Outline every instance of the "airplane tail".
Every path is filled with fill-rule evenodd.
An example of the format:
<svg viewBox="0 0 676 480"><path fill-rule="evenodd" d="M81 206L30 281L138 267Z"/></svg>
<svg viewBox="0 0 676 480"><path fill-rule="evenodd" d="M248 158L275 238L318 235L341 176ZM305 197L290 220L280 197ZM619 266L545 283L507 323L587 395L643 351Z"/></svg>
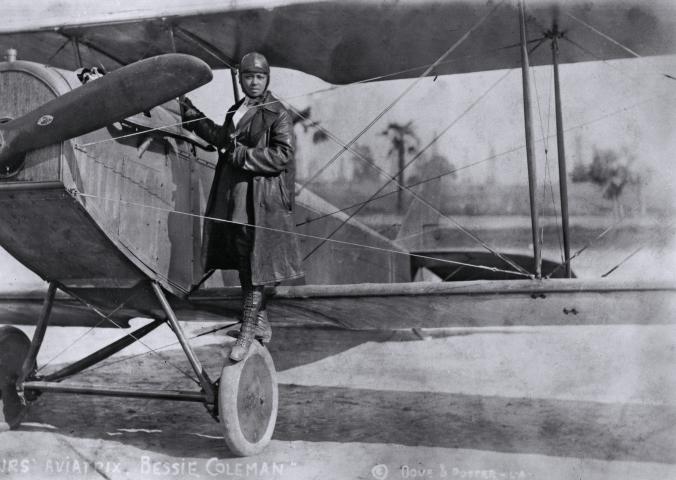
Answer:
<svg viewBox="0 0 676 480"><path fill-rule="evenodd" d="M428 249L436 244L439 232L439 210L441 206L441 177L410 188L419 198L413 198L406 213L403 218L401 227L395 241L409 250L421 250ZM433 172L434 168L428 168L423 178L434 178Z"/></svg>

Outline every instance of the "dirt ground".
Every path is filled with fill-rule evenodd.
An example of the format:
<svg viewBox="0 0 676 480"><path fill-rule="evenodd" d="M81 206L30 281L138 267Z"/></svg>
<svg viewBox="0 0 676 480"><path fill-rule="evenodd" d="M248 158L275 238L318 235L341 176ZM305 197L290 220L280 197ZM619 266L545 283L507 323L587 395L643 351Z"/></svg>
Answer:
<svg viewBox="0 0 676 480"><path fill-rule="evenodd" d="M462 329L428 332L424 339L408 331L375 333L320 329L277 328L270 349L276 364L280 386L280 409L273 440L264 454L248 458L232 457L221 438L220 428L200 404L45 394L34 403L22 428L14 432L0 426L0 478L270 478L297 479L474 478L487 479L676 479L676 334L672 327L613 327ZM156 354L138 356L146 347L136 346L96 369L76 377L78 382L134 385L159 388L188 388L193 384L174 367L190 368L175 345ZM86 329L49 329L40 361L49 370L121 335L117 330L98 329L71 345ZM195 341L198 354L214 377L222 364L224 336L220 334ZM175 341L164 327L145 338L145 344L156 349ZM191 324L186 326L192 335L209 326Z"/></svg>

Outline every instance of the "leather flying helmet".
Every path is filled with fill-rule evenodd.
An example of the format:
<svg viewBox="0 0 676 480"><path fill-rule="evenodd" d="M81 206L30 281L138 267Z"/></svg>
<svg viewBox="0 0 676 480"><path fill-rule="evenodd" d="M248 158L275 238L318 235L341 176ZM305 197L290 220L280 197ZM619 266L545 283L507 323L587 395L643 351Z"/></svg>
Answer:
<svg viewBox="0 0 676 480"><path fill-rule="evenodd" d="M263 73L269 75L270 71L269 65L267 59L261 54L257 52L251 52L243 56L240 62L239 69L240 75L244 73Z"/></svg>

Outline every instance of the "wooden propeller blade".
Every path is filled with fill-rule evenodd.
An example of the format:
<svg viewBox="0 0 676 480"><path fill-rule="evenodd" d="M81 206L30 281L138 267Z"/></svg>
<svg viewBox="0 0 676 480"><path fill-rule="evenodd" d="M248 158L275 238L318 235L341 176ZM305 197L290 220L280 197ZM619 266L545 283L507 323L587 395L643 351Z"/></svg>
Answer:
<svg viewBox="0 0 676 480"><path fill-rule="evenodd" d="M28 151L36 149L85 134L156 106L205 84L212 79L211 67L198 58L183 54L165 54L127 65L71 91L14 120L0 125L0 169Z"/></svg>

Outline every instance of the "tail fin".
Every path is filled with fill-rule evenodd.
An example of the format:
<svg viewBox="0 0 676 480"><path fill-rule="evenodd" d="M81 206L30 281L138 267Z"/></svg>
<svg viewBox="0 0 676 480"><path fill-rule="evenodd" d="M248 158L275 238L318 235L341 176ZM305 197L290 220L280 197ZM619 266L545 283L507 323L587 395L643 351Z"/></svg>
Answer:
<svg viewBox="0 0 676 480"><path fill-rule="evenodd" d="M411 189L420 199L414 197L403 219L401 227L396 238L396 242L409 250L423 250L432 246L439 226L439 213L441 198L441 179L437 178L428 182L423 183Z"/></svg>

